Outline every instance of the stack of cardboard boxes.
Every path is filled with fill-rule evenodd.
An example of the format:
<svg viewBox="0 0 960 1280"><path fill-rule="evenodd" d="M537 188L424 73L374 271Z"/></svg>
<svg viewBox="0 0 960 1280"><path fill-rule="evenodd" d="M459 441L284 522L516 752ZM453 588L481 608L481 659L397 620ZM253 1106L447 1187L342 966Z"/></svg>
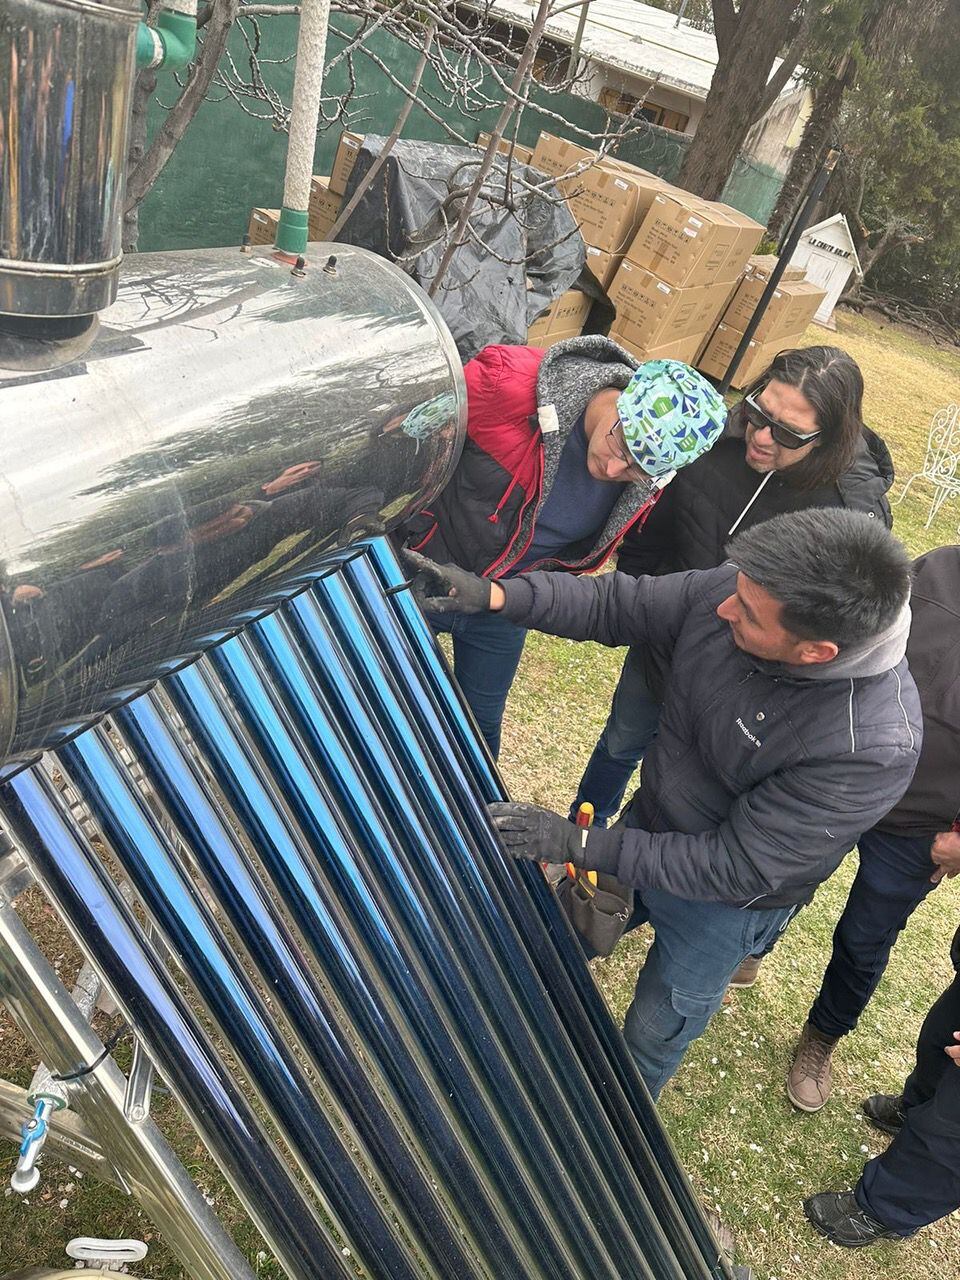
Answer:
<svg viewBox="0 0 960 1280"><path fill-rule="evenodd" d="M347 185L363 141L363 136L345 131L341 137L330 175L314 175L311 180L308 213L308 236L311 241L323 240L329 233L338 217ZM255 208L251 212L248 228L250 245L274 245L280 210Z"/></svg>
<svg viewBox="0 0 960 1280"><path fill-rule="evenodd" d="M804 280L802 268L787 266L771 297L764 315L734 373L731 385L738 388L748 385L756 376L764 371L778 352L797 345L825 295L825 291ZM723 313L721 320L699 358L697 367L712 378L723 378L765 290L776 262L773 256L757 256L750 259L742 280Z"/></svg>
<svg viewBox="0 0 960 1280"><path fill-rule="evenodd" d="M762 226L731 207L699 199L642 169L608 157L597 160L596 152L543 132L533 154L531 166L557 179L586 244L586 263L618 311L610 336L641 359L668 357L693 363L734 293L744 267L762 235ZM540 318L527 338L532 343L545 332L559 341L557 322Z"/></svg>
<svg viewBox="0 0 960 1280"><path fill-rule="evenodd" d="M280 213L280 209L254 208L251 212L248 224L248 238L251 246L272 246L275 240Z"/></svg>
<svg viewBox="0 0 960 1280"><path fill-rule="evenodd" d="M618 313L610 335L641 359L672 358L693 364L736 288L746 262L763 234L759 224L731 207L701 199L674 187L658 192L626 251L626 256L608 291Z"/></svg>
<svg viewBox="0 0 960 1280"><path fill-rule="evenodd" d="M587 265L602 287L607 288L615 275L631 240L657 193L669 186L662 179L641 169L607 157L598 160L595 152L544 132L540 136L531 161L532 168L560 180L557 184L578 224L587 247Z"/></svg>

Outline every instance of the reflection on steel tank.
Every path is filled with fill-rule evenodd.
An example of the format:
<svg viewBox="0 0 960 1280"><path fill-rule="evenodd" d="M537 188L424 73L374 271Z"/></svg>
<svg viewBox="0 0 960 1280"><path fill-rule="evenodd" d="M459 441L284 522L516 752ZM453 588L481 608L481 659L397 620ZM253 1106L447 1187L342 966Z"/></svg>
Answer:
<svg viewBox="0 0 960 1280"><path fill-rule="evenodd" d="M337 260L299 273L270 255L214 250L130 256L124 265L118 300L102 316L99 337L84 358L59 369L1 379L3 505L0 509L0 752L17 760L68 734L210 642L296 590L319 558L366 535L388 530L425 505L446 481L462 447L466 402L461 363L444 323L425 294L393 265L360 249L338 246Z"/></svg>

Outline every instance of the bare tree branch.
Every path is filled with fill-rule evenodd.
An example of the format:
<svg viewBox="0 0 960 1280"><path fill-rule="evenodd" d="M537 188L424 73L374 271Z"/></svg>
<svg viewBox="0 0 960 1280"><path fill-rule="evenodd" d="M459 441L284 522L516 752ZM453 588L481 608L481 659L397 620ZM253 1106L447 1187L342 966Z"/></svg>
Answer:
<svg viewBox="0 0 960 1280"><path fill-rule="evenodd" d="M416 100L417 93L429 60L429 55L436 33L436 25L432 20L425 34L423 50L411 83L411 92L398 115L394 125L381 150L368 171L359 183L350 199L341 210L328 237L329 241L336 241L337 237L364 195L379 175L402 132Z"/></svg>
<svg viewBox="0 0 960 1280"><path fill-rule="evenodd" d="M430 296L434 296L448 268L455 252L463 241L473 207L496 157L503 133L517 107L516 101L507 100L502 108L473 184L465 199L455 231L444 252L429 290ZM551 0L540 0L538 11L519 62L512 86L514 98L518 98L526 86L550 11Z"/></svg>
<svg viewBox="0 0 960 1280"><path fill-rule="evenodd" d="M152 187L186 130L216 75L218 66L239 8L239 0L215 0L214 11L207 27L201 51L192 66L192 73L183 92L170 112L142 159L128 175L126 189L126 211L138 206Z"/></svg>

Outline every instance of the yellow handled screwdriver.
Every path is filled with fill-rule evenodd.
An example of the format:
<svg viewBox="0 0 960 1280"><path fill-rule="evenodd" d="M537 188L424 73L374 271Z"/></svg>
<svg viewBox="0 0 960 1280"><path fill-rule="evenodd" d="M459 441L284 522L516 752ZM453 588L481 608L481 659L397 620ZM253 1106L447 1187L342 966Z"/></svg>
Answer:
<svg viewBox="0 0 960 1280"><path fill-rule="evenodd" d="M584 845L586 838L586 829L590 827L594 820L595 812L593 804L585 801L580 804L575 819L575 825L584 829ZM597 872L592 870L584 872L578 876L578 870L573 863L567 862L566 867L568 876L574 880L580 879L585 880L591 887L595 888L597 884Z"/></svg>

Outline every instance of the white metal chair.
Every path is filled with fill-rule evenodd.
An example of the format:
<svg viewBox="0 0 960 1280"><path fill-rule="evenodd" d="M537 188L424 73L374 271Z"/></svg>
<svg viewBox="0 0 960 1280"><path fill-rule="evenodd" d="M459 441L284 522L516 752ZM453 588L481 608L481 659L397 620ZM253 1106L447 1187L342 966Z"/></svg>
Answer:
<svg viewBox="0 0 960 1280"><path fill-rule="evenodd" d="M960 404L951 404L935 413L931 421L924 460L921 470L912 474L907 480L903 490L895 505L902 502L914 481L918 479L925 479L935 488L925 528L929 528L941 507L948 497L960 496L960 412Z"/></svg>

